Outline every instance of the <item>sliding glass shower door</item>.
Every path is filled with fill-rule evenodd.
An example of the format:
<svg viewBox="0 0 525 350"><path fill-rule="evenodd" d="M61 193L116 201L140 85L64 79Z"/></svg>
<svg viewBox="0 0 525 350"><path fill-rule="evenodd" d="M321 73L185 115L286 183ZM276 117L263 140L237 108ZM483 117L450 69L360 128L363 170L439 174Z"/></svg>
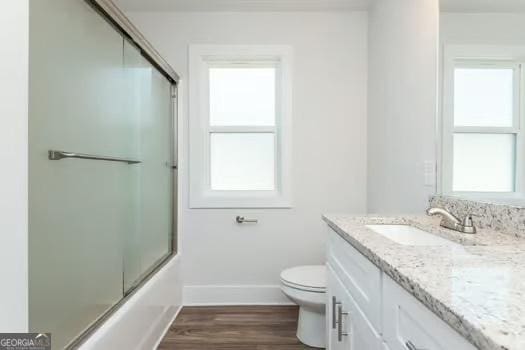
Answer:
<svg viewBox="0 0 525 350"><path fill-rule="evenodd" d="M133 188L135 209L134 224L134 229L125 241L124 270L124 292L130 291L158 262L171 253L172 221L173 176L172 133L173 127L172 123L171 84L142 55L139 49L127 40L124 43L124 59L126 86L126 113L132 120L137 120L140 127L136 129L137 152L142 160L142 165L133 169L135 185Z"/></svg>
<svg viewBox="0 0 525 350"><path fill-rule="evenodd" d="M173 187L173 141L171 83L151 65L128 40L83 0L30 0L30 83L29 160L29 326L32 332L52 332L53 348L60 349L70 343L119 302L153 270L172 253Z"/></svg>

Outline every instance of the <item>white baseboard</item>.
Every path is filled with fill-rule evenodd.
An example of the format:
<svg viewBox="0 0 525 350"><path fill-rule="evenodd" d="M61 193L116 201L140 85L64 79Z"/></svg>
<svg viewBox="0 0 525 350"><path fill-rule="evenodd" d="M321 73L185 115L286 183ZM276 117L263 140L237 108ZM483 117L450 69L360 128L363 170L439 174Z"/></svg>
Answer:
<svg viewBox="0 0 525 350"><path fill-rule="evenodd" d="M184 287L183 296L183 304L186 306L226 305L294 305L282 292L279 285L191 285Z"/></svg>

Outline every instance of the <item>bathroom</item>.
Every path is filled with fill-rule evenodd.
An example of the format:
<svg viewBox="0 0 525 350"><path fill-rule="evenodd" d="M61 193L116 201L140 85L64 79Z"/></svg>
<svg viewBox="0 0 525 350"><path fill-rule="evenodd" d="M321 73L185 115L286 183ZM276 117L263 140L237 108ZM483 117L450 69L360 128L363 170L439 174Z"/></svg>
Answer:
<svg viewBox="0 0 525 350"><path fill-rule="evenodd" d="M525 140L520 128L525 124L525 2L515 0L5 0L0 15L1 54L0 59L0 159L4 167L0 179L0 349L98 349L255 350L339 349L366 350L525 350ZM19 340L34 341L39 347L21 347Z"/></svg>

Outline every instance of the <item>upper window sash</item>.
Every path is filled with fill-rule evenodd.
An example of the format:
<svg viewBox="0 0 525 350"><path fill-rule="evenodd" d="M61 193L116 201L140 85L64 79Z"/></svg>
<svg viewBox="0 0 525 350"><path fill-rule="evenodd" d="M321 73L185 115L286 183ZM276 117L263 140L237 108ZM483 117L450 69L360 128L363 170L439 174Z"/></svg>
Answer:
<svg viewBox="0 0 525 350"><path fill-rule="evenodd" d="M204 88L209 92L208 101L209 101L208 116L210 127L223 126L250 126L254 127L263 126L277 126L280 118L280 79L280 61L275 58L268 58L264 60L247 59L246 61L228 62L221 58L208 57L206 61L208 68L205 74L207 74L206 81L202 84L210 84ZM212 116L213 100L211 96L212 92L212 78L209 73L214 70L216 75L220 75L220 70L228 71L229 69L242 71L243 69L252 70L259 70L259 74L267 75L264 79L259 81L260 84L268 83L268 73L271 72L273 73L273 82L272 80L274 95L270 97L273 98L273 111L266 111L267 113L259 123L250 123L250 120L227 123L213 123ZM272 117L272 120L264 120L264 118ZM229 74L236 74L230 71ZM264 74L264 70L269 70ZM257 77L261 80L261 76ZM223 82L227 84L228 81Z"/></svg>
<svg viewBox="0 0 525 350"><path fill-rule="evenodd" d="M454 108L451 108L449 115L446 118L445 122L451 123L455 132L477 132L482 133L486 132L495 133L519 133L521 125L521 99L520 94L521 88L521 63L513 60L487 59L474 59L461 58L453 60L452 69L449 69L451 75L450 79L452 84L449 85L447 93L453 104L455 95L455 74L457 69L508 69L513 71L513 104L512 125L507 127L501 126L473 126L463 125L459 126L455 125L455 117Z"/></svg>

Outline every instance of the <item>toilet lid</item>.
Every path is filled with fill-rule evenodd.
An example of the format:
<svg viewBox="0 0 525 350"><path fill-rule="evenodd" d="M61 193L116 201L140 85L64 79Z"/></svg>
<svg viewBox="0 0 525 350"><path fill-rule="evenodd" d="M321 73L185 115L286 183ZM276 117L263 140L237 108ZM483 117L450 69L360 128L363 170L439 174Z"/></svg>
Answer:
<svg viewBox="0 0 525 350"><path fill-rule="evenodd" d="M282 272L280 277L282 282L285 284L298 289L324 292L326 288L326 267L323 265L313 265L309 266L300 266L287 269Z"/></svg>

